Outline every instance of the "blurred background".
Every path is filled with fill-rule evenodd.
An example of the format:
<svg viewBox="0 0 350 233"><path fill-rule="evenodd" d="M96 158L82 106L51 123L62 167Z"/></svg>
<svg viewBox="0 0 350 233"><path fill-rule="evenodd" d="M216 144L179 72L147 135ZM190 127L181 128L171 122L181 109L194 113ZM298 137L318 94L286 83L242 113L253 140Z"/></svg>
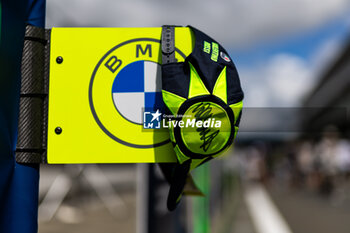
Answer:
<svg viewBox="0 0 350 233"><path fill-rule="evenodd" d="M47 0L47 27L158 27L164 24L192 25L214 38L227 50L237 67L245 94L243 115L235 146L224 156L200 167L193 172L194 180L206 197L185 197L176 211L169 213L166 209L167 184L162 177L157 166L144 164L41 166L39 221L39 233L97 232L184 233L310 233L349 232L350 226L350 110L350 0L331 0L317 1L307 0L261 1L228 0L210 1L131 0L127 1L97 0Z"/></svg>

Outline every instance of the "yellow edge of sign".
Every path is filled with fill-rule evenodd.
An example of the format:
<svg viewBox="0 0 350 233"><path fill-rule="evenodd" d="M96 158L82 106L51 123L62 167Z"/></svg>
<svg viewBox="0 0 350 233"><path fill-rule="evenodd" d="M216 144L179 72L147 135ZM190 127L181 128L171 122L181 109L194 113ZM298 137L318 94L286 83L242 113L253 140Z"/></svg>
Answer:
<svg viewBox="0 0 350 233"><path fill-rule="evenodd" d="M134 124L124 118L113 105L112 92L113 82L120 71L133 62L142 61L161 64L160 49L161 28L53 28L51 32L50 65L49 107L48 124L48 142L47 159L49 164L98 163L138 163L175 162L175 155L171 143L155 147L148 147L155 143L162 144L168 140L168 132L153 130L144 130L141 125ZM176 57L180 62L192 52L193 44L192 35L189 28L176 28L175 34L176 38L175 45L178 50ZM130 85L134 85L131 79ZM114 68L119 68L113 72Z"/></svg>

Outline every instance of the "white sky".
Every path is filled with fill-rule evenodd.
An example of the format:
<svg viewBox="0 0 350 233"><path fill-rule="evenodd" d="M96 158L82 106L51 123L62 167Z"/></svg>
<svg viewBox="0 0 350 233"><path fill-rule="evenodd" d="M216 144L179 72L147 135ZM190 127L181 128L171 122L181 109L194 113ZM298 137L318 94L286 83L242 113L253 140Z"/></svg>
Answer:
<svg viewBox="0 0 350 233"><path fill-rule="evenodd" d="M346 12L350 5L350 0L324 0L320 1L310 0L272 0L268 1L254 0L218 0L214 1L196 0L129 0L125 1L107 0L47 0L47 26L93 26L116 27L149 27L160 26L164 24L192 25L211 35L215 35L216 40L223 43L224 47L234 48L247 46L264 40L291 35L296 32L320 26L329 20Z"/></svg>

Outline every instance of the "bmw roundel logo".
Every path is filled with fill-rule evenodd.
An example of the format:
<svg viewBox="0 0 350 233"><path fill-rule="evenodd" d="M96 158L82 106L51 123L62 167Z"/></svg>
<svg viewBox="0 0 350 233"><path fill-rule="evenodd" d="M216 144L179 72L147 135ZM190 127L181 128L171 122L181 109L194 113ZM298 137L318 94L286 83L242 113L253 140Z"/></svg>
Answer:
<svg viewBox="0 0 350 233"><path fill-rule="evenodd" d="M161 78L161 68L159 64L151 61L136 61L125 66L116 76L112 88L113 101L116 108L121 115L127 120L136 124L142 124L143 121L141 111L143 109L154 109L152 108L161 109L162 107L161 84L160 82ZM130 81L130 77L132 77L133 81Z"/></svg>
<svg viewBox="0 0 350 233"><path fill-rule="evenodd" d="M98 62L92 74L89 86L89 99L90 109L93 117L103 133L113 140L127 146L137 148L150 148L164 145L169 142L169 137L168 133L161 130L143 130L143 114L145 109L150 110L155 112L163 106L161 90L161 57L159 56L160 46L160 40L151 38L137 38L122 42L109 50L101 58ZM185 59L185 55L180 50L176 49L176 56L180 61Z"/></svg>

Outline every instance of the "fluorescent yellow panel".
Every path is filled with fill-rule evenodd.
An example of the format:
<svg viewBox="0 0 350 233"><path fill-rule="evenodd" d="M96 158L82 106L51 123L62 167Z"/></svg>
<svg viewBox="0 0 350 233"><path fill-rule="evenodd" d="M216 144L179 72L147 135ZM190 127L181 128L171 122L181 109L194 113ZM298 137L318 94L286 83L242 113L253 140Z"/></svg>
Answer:
<svg viewBox="0 0 350 233"><path fill-rule="evenodd" d="M129 64L139 61L146 61L152 63L161 63L160 46L161 28L53 28L51 34L50 65L49 113L48 128L48 146L47 157L50 164L61 163L138 163L171 162L175 161L175 154L169 139L169 132L160 130L144 129L142 125L131 122L119 113L113 102L112 89L113 83L118 73ZM193 46L192 36L189 28L175 28L176 57L179 62L191 53ZM54 133L57 127L63 128L61 134ZM55 59L60 56L64 59L60 65ZM129 85L137 85L135 80L130 79Z"/></svg>

